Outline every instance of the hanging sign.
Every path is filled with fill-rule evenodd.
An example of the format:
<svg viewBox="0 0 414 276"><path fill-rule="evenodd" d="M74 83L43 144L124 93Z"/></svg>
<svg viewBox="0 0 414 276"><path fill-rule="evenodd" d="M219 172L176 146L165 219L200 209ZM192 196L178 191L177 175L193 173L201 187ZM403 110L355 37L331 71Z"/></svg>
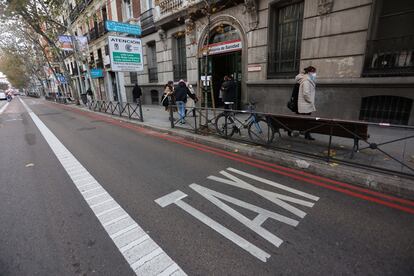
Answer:
<svg viewBox="0 0 414 276"><path fill-rule="evenodd" d="M124 72L143 71L142 48L141 39L125 37L108 36L108 41L111 67L112 71L126 71Z"/></svg>
<svg viewBox="0 0 414 276"><path fill-rule="evenodd" d="M104 77L104 73L103 69L99 68L92 68L90 71L91 78L94 79L98 78L102 78Z"/></svg>
<svg viewBox="0 0 414 276"><path fill-rule="evenodd" d="M238 51L242 50L242 44L240 39L236 40L221 42L209 45L209 53L207 54L211 55L220 54L229 52ZM205 46L202 50L203 55L206 55L206 48Z"/></svg>
<svg viewBox="0 0 414 276"><path fill-rule="evenodd" d="M115 21L106 20L105 23L105 27L108 32L112 31L114 32L125 33L140 36L141 34L141 27L138 25L129 24Z"/></svg>

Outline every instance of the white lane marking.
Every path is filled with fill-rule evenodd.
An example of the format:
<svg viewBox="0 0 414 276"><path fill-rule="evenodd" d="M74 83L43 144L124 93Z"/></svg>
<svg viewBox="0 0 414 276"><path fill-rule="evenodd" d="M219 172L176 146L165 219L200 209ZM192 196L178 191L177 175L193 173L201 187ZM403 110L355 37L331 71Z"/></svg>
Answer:
<svg viewBox="0 0 414 276"><path fill-rule="evenodd" d="M103 201L89 206L92 208L94 208L104 204L108 202L113 201L113 199L111 198L108 199Z"/></svg>
<svg viewBox="0 0 414 276"><path fill-rule="evenodd" d="M151 260L159 255L161 255L163 252L161 248L158 248L148 254L144 256L131 265L131 266L134 271L141 266L146 262L150 261Z"/></svg>
<svg viewBox="0 0 414 276"><path fill-rule="evenodd" d="M0 110L0 115L3 113L9 104L11 102L7 102Z"/></svg>
<svg viewBox="0 0 414 276"><path fill-rule="evenodd" d="M120 207L117 203L116 206L112 208L106 210L99 213L95 213L96 216L99 217L100 217L113 211L121 208L121 205Z"/></svg>
<svg viewBox="0 0 414 276"><path fill-rule="evenodd" d="M129 261L140 257L134 257L134 254L138 256L139 252L132 253L131 252L127 259L126 251L121 251L120 249L128 245L128 241L125 245L126 238L131 239L131 242L142 238L146 233L127 213L105 190L96 180L69 151L46 126L32 110L28 107L24 101L19 98L20 101L27 111L33 121L68 174L78 189L79 182L70 172L75 169L77 172L81 172L89 175L97 185L101 186L104 192L86 197L80 193L91 208L91 204L90 200L106 195L106 199L112 199L117 205L116 209L112 208L105 211L108 216L111 210L119 216L128 216L133 222L133 224L118 231L110 236L115 244L136 274L140 276L139 271L134 271L147 262L151 262L152 267L148 268L152 271L159 271L156 274L160 273L167 267L174 265L178 265L148 236L146 247L154 247L158 255L147 255L137 261ZM106 216L101 213L101 217L97 217L108 234L109 227L113 227L114 224L104 226ZM178 270L179 274L186 275L180 267ZM163 254L163 258L158 261L157 256ZM97 215L94 209L91 210Z"/></svg>
<svg viewBox="0 0 414 276"><path fill-rule="evenodd" d="M147 234L139 238L120 248L120 251L123 252L127 251L132 248L136 246L149 239L149 237Z"/></svg>
<svg viewBox="0 0 414 276"><path fill-rule="evenodd" d="M164 271L159 274L159 276L168 276L172 274L179 269L177 265L175 264L172 265L164 270Z"/></svg>
<svg viewBox="0 0 414 276"><path fill-rule="evenodd" d="M104 227L108 226L112 224L121 220L130 217L127 215L123 215L121 216L120 216L103 224Z"/></svg>
<svg viewBox="0 0 414 276"><path fill-rule="evenodd" d="M266 262L268 257L269 259L271 255L259 248L248 241L242 237L220 224L206 215L185 202L181 200L188 195L178 190L172 193L168 194L163 197L156 199L155 202L164 208L170 204L174 204L176 205L217 232L234 243L248 252L260 260Z"/></svg>

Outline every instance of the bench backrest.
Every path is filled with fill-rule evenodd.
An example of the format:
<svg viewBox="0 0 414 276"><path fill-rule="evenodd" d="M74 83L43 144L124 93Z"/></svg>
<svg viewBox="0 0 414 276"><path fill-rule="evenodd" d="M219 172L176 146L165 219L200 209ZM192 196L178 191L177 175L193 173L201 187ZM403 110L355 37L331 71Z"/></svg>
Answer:
<svg viewBox="0 0 414 276"><path fill-rule="evenodd" d="M317 120L311 117L309 118L299 117L288 117L271 115L269 117L272 124L275 128L278 128L302 131L310 130L311 133L316 133L328 135L332 134L334 136L349 138L354 138L358 139L365 140L369 138L368 129L368 125L361 122L345 121L340 121L322 120L324 119Z"/></svg>

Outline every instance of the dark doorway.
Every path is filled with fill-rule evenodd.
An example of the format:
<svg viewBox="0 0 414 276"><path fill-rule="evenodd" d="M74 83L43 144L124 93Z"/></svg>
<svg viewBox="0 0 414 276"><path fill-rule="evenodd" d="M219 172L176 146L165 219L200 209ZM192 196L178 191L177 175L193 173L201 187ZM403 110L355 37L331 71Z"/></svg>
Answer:
<svg viewBox="0 0 414 276"><path fill-rule="evenodd" d="M241 108L241 82L242 78L241 55L241 51L234 52L210 56L209 59L209 63L207 75L211 77L211 82L209 82L210 86L212 84L213 88L214 96L216 107L222 107L223 104L219 98L220 94L220 89L225 75L233 76L235 82L237 87L237 96L236 103L234 108L239 109ZM203 65L206 58L202 58L199 63L200 65L200 79L205 77L205 69ZM211 98L211 86L206 90L208 90L208 106L212 107Z"/></svg>

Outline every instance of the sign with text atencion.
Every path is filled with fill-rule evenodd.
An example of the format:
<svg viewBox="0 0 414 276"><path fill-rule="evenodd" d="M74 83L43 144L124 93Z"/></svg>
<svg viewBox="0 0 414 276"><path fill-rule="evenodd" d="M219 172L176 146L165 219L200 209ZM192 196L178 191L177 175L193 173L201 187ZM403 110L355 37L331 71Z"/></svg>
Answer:
<svg viewBox="0 0 414 276"><path fill-rule="evenodd" d="M108 36L108 42L110 55L110 59L111 67L112 71L128 72L135 71L142 71L143 69L142 48L141 39L125 37Z"/></svg>

